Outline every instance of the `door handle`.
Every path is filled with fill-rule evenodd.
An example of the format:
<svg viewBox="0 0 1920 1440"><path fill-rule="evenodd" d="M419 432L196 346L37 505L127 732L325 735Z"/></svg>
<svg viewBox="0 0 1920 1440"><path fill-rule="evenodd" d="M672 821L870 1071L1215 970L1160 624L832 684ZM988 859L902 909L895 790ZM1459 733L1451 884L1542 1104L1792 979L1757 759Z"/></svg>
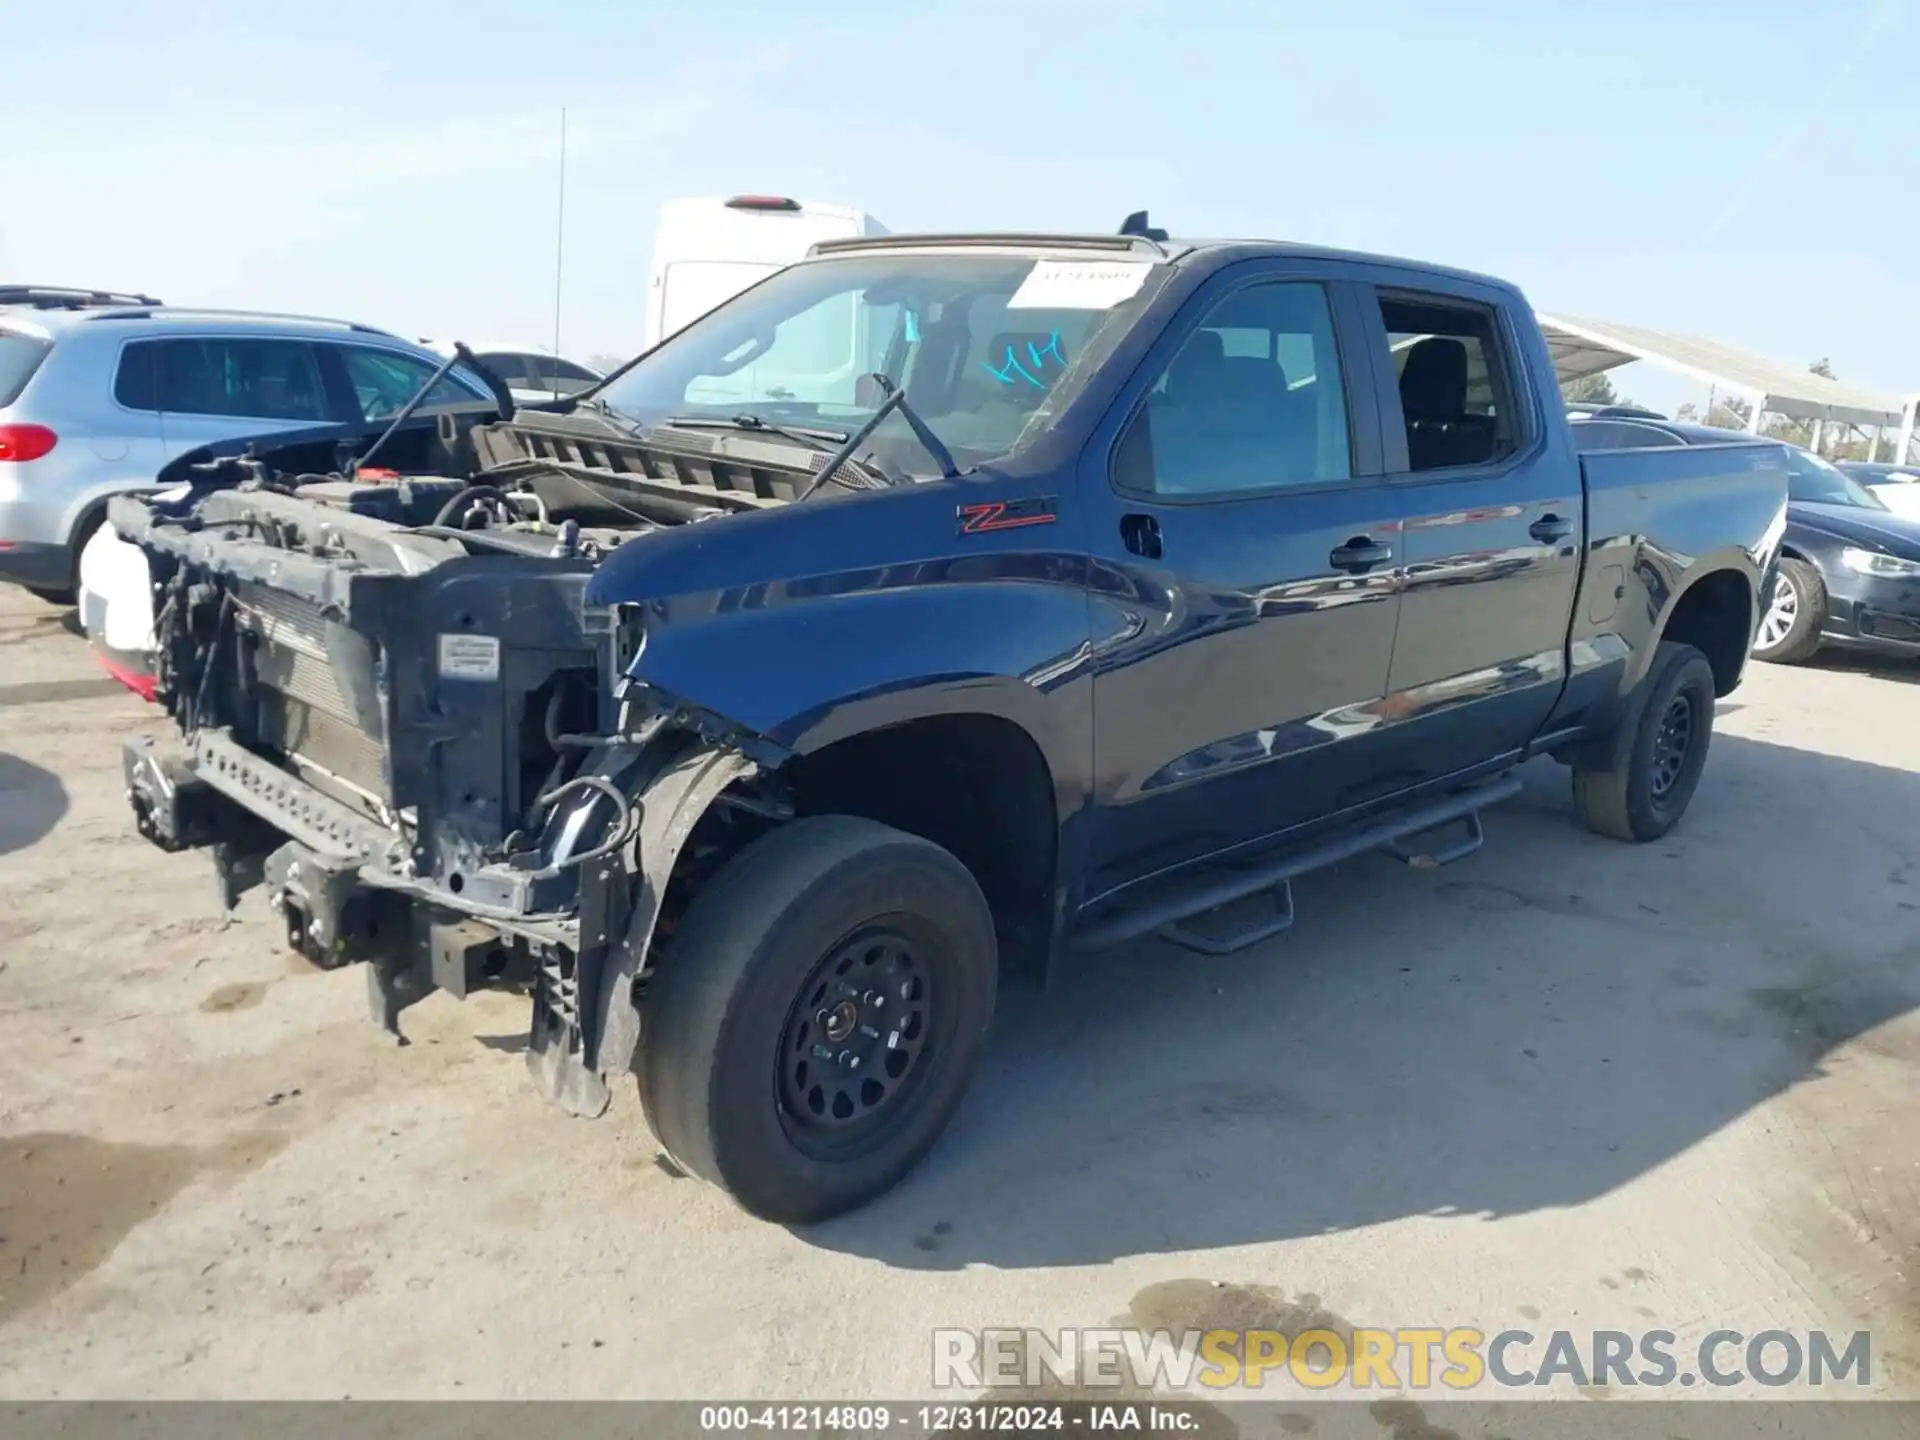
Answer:
<svg viewBox="0 0 1920 1440"><path fill-rule="evenodd" d="M1363 573L1392 559L1393 548L1363 535L1354 537L1330 553L1329 563L1333 568L1355 574Z"/></svg>
<svg viewBox="0 0 1920 1440"><path fill-rule="evenodd" d="M1131 513L1121 516L1120 527L1123 542L1127 550L1144 558L1159 559L1163 553L1161 531L1156 519L1150 514Z"/></svg>
<svg viewBox="0 0 1920 1440"><path fill-rule="evenodd" d="M1529 528L1529 534L1538 541L1544 544L1556 544L1570 536L1574 529L1574 521L1548 512L1535 521Z"/></svg>

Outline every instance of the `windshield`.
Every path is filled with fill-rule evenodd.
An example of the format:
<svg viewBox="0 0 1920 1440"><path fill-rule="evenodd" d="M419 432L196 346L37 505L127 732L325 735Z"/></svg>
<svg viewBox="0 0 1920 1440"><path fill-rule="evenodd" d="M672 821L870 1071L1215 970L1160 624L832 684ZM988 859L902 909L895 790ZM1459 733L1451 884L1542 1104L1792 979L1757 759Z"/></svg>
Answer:
<svg viewBox="0 0 1920 1440"><path fill-rule="evenodd" d="M1823 459L1805 451L1789 449L1789 500L1881 510L1888 509L1870 490Z"/></svg>
<svg viewBox="0 0 1920 1440"><path fill-rule="evenodd" d="M1010 451L1030 425L1057 412L1093 368L1082 361L1100 338L1120 335L1164 278L1165 268L1125 256L1082 259L974 251L942 254L865 254L801 263L772 276L671 337L601 393L608 406L649 428L675 417L727 421L746 414L761 422L850 434L874 414L890 389L872 375L904 388L906 401L965 469ZM874 457L899 474L938 473L898 412L886 417L867 444Z"/></svg>

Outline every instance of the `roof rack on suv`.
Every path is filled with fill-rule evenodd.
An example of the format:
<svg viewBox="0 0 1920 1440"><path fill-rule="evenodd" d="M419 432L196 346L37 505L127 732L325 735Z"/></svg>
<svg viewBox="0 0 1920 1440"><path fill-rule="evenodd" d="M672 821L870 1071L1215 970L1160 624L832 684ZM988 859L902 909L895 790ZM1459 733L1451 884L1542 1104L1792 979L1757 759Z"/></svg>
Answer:
<svg viewBox="0 0 1920 1440"><path fill-rule="evenodd" d="M156 306L164 303L154 297L128 292L115 292L83 288L18 284L0 284L0 306L21 305L44 309L75 309L96 307L137 305Z"/></svg>
<svg viewBox="0 0 1920 1440"><path fill-rule="evenodd" d="M997 244L1020 247L1038 246L1126 253L1146 253L1165 258L1169 253L1165 245L1150 236L1140 234L1108 235L1014 232L977 232L969 233L901 234L839 238L817 241L809 253L815 255L846 253L850 251L904 248L947 247L962 248Z"/></svg>
<svg viewBox="0 0 1920 1440"><path fill-rule="evenodd" d="M147 301L139 308L115 308L92 318L98 321L149 319L184 320L232 320L271 323L292 323L327 327L390 338L399 338L391 332L374 326L328 317L254 310L206 307L166 307L155 301Z"/></svg>

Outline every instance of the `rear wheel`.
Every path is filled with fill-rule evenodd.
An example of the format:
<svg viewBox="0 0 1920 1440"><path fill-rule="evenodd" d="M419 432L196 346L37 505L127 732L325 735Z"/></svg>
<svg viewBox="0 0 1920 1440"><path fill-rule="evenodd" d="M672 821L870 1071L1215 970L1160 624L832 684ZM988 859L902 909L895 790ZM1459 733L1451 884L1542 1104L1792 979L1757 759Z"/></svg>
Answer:
<svg viewBox="0 0 1920 1440"><path fill-rule="evenodd" d="M1752 652L1755 658L1774 663L1797 663L1811 658L1819 648L1828 610L1827 590L1817 568L1794 557L1782 557L1777 564L1774 586L1757 632Z"/></svg>
<svg viewBox="0 0 1920 1440"><path fill-rule="evenodd" d="M643 999L639 1088L649 1121L668 1154L683 1168L728 1191L748 1212L784 1224L819 1221L857 1206L889 1189L930 1149L958 1106L978 1060L997 992L997 956L991 914L974 878L950 853L920 838L862 818L829 816L791 822L749 845L698 893L683 916Z"/></svg>
<svg viewBox="0 0 1920 1440"><path fill-rule="evenodd" d="M1661 641L1639 697L1599 755L1574 767L1573 788L1576 809L1586 827L1609 837L1638 843L1665 836L1687 810L1705 764L1711 736L1715 698L1713 671L1705 656L1692 646Z"/></svg>

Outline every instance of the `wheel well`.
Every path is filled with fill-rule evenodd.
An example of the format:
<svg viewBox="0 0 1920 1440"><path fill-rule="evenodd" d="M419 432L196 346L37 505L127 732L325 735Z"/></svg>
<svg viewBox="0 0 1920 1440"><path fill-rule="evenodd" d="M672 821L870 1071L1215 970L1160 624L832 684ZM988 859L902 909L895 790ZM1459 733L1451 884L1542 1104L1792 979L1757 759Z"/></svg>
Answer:
<svg viewBox="0 0 1920 1440"><path fill-rule="evenodd" d="M1692 645L1705 655L1714 673L1716 695L1725 696L1737 686L1752 638L1752 593L1747 579L1733 570L1722 570L1701 578L1681 595L1667 621L1660 639Z"/></svg>
<svg viewBox="0 0 1920 1440"><path fill-rule="evenodd" d="M1041 751L1024 729L1009 720L984 714L929 717L857 735L796 759L781 770L797 815L848 814L863 816L928 839L953 853L974 876L992 909L1003 959L1018 968L1043 969L1051 941L1057 833L1052 777Z"/></svg>

